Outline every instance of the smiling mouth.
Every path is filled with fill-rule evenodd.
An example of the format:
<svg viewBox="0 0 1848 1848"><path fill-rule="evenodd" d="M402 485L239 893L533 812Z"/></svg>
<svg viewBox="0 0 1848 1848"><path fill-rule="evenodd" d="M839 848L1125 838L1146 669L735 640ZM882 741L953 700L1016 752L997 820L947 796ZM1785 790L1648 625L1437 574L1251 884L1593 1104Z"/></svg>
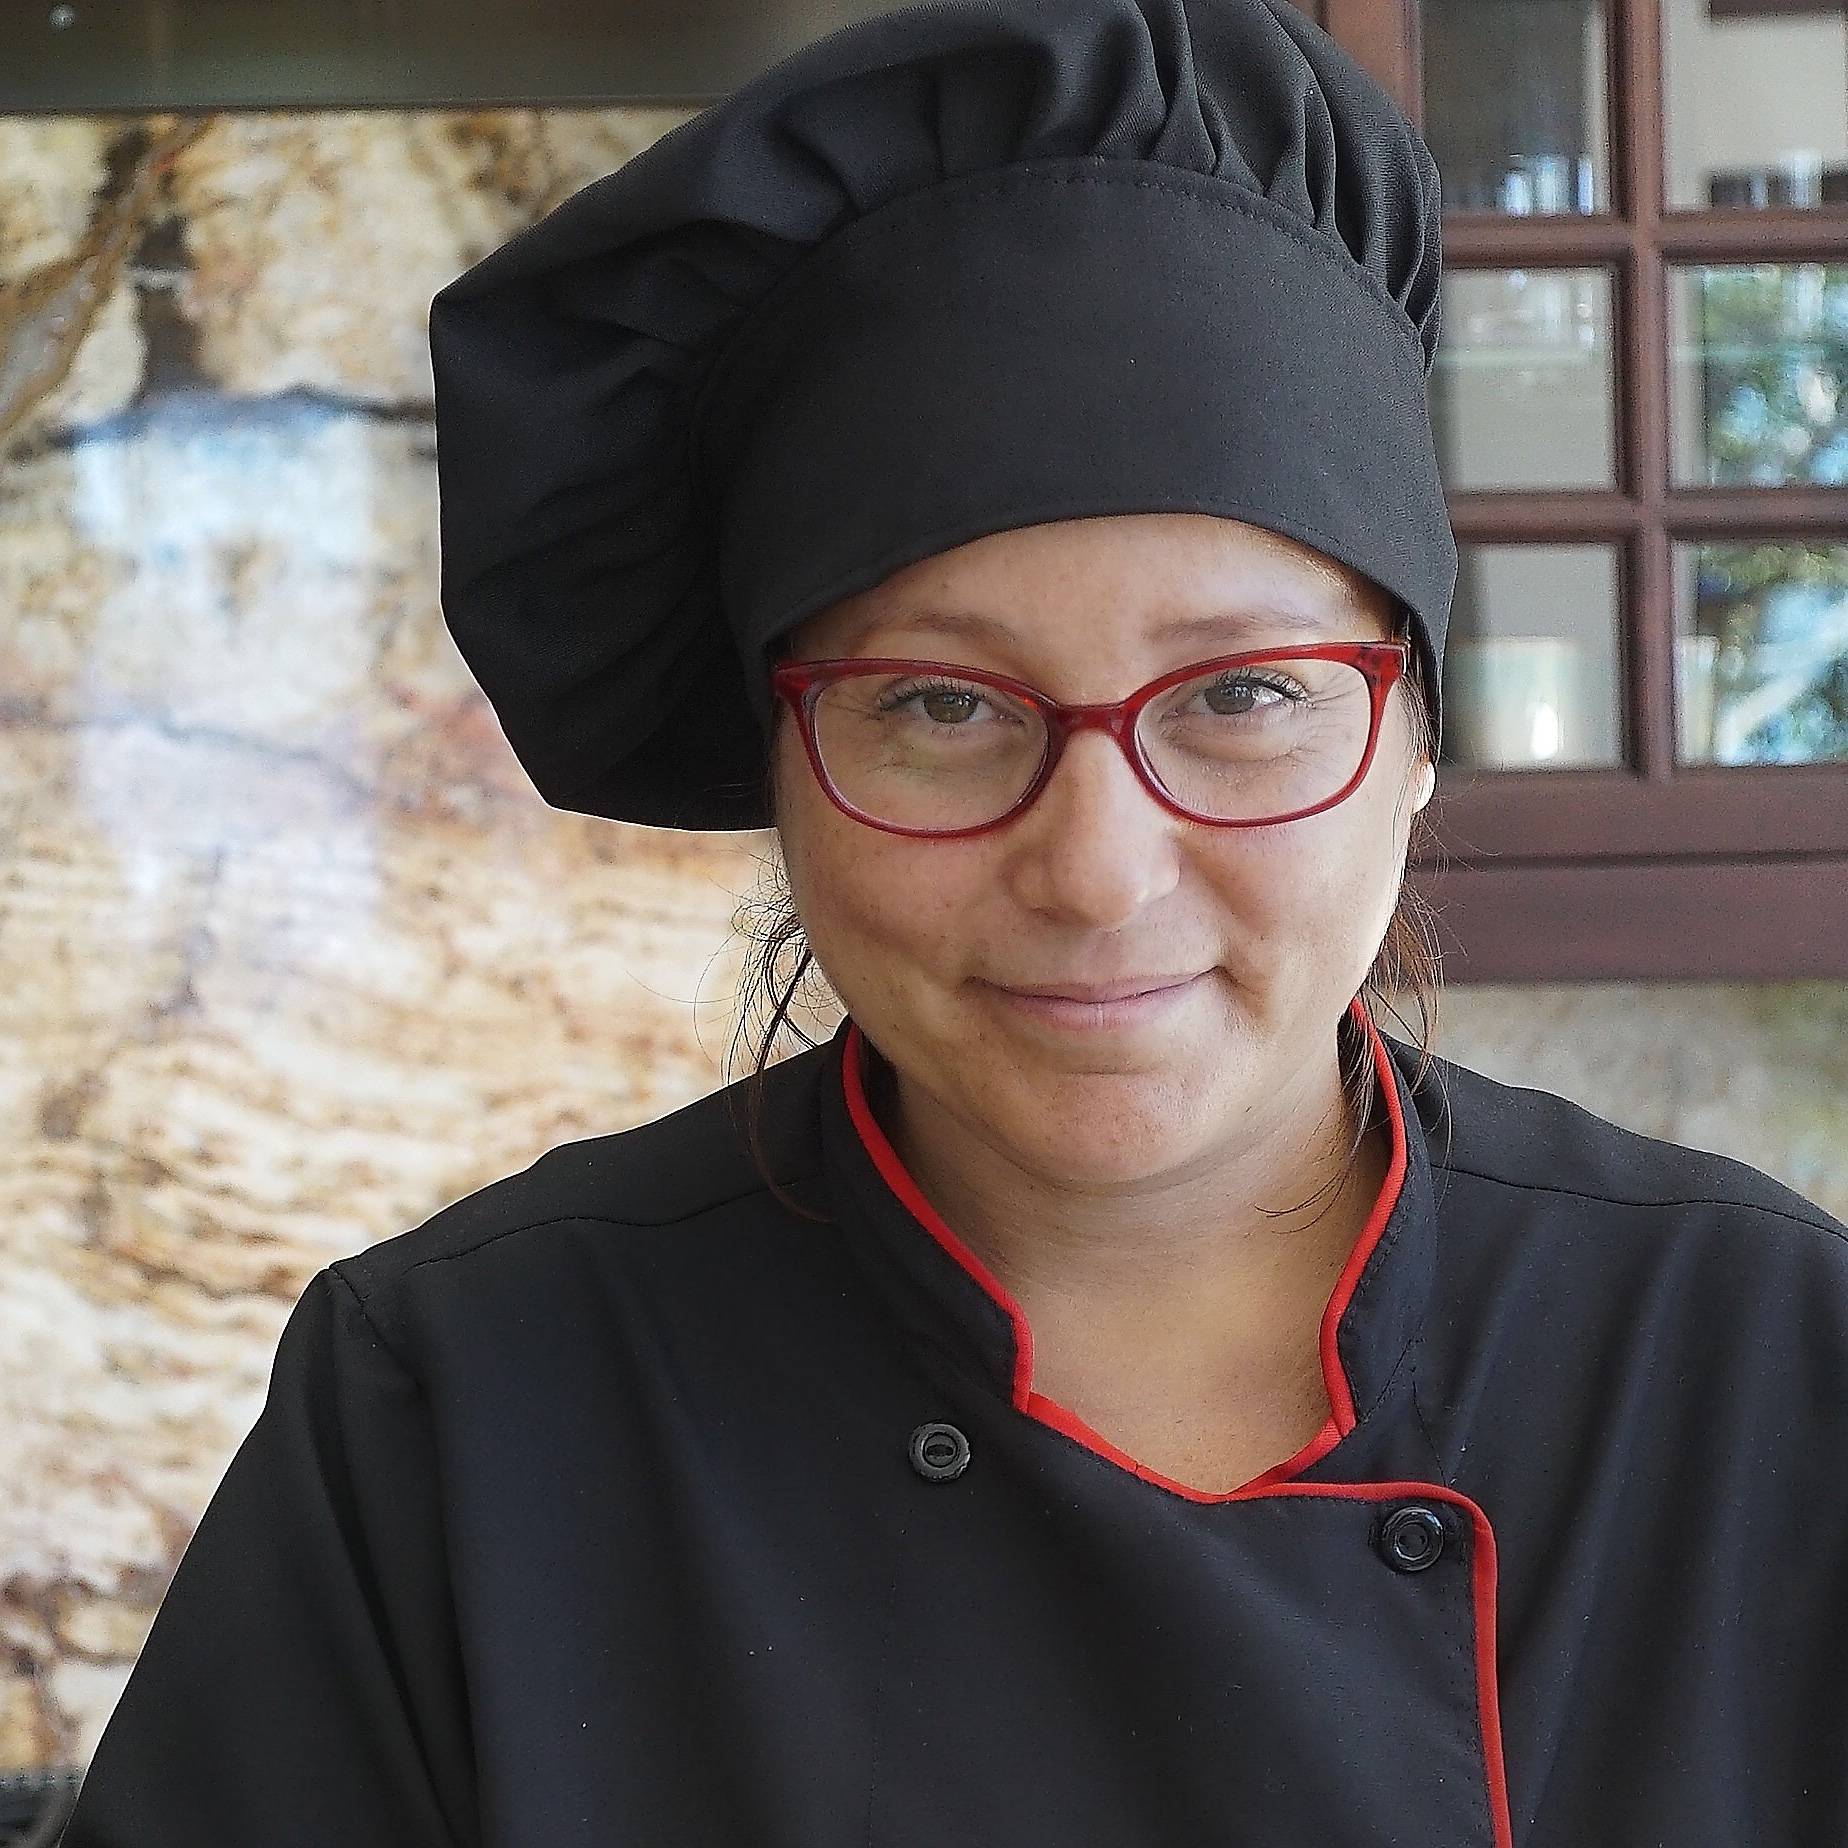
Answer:
<svg viewBox="0 0 1848 1848"><path fill-rule="evenodd" d="M1152 976L1096 985L1069 984L1020 986L995 984L1009 993L1029 999L1065 1000L1077 1003L1103 1004L1134 998L1140 995L1184 986L1199 979L1202 971L1188 974Z"/></svg>
<svg viewBox="0 0 1848 1848"><path fill-rule="evenodd" d="M1016 1016L1059 1031L1091 1033L1139 1028L1185 1012L1191 1005L1196 990L1205 982L1207 972L1151 989L1133 990L1105 1000L1057 994L1033 993L986 983L1005 1009Z"/></svg>

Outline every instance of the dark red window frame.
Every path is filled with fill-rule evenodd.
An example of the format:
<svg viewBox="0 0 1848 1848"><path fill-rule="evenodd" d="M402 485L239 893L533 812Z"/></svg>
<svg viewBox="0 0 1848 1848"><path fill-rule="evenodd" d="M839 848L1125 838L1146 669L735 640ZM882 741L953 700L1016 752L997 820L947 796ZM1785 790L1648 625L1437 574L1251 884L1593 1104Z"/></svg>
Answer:
<svg viewBox="0 0 1848 1848"><path fill-rule="evenodd" d="M1450 512L1460 542L1608 543L1619 549L1631 764L1619 769L1492 773L1445 764L1433 808L1436 849L1418 852L1412 875L1438 909L1451 982L1640 978L1739 979L1848 978L1848 765L1677 769L1674 763L1672 547L1680 541L1848 537L1840 489L1669 488L1668 266L1677 264L1804 260L1848 263L1848 213L1839 208L1689 211L1664 209L1660 0L1607 0L1612 213L1593 217L1511 217L1483 211L1446 214L1445 263L1457 267L1608 266L1614 274L1618 333L1617 487L1564 492L1454 492ZM1383 82L1422 126L1421 0L1308 0L1307 10ZM1755 0L1750 10L1793 10Z"/></svg>

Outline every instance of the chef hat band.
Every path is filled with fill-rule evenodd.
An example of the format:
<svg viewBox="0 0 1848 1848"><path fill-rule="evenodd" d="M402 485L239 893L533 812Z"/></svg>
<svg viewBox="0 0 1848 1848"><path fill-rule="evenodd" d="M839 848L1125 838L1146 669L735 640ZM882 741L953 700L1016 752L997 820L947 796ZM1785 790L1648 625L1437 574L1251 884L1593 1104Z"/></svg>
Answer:
<svg viewBox="0 0 1848 1848"><path fill-rule="evenodd" d="M1265 526L1379 582L1406 610L1436 733L1443 643L1457 565L1424 393L1439 334L1439 177L1425 144L1386 92L1290 0L930 0L848 24L802 48L553 208L440 290L431 306L443 617L537 791L554 807L656 826L727 829L765 826L770 649L806 616L936 551L1024 524L1122 513L1203 512Z"/></svg>
<svg viewBox="0 0 1848 1848"><path fill-rule="evenodd" d="M987 533L1039 522L1119 513L1196 512L1242 519L1299 540L1375 579L1423 621L1413 623L1434 731L1439 723L1437 659L1426 637L1443 626L1456 560L1431 436L1418 332L1399 304L1344 249L1247 190L1211 176L1152 171L1148 163L1078 156L954 178L859 218L800 263L739 330L708 375L690 415L695 475L714 519L722 605L743 662L762 664L768 644L813 613L914 561ZM772 703L766 671L753 667L745 689L767 734Z"/></svg>

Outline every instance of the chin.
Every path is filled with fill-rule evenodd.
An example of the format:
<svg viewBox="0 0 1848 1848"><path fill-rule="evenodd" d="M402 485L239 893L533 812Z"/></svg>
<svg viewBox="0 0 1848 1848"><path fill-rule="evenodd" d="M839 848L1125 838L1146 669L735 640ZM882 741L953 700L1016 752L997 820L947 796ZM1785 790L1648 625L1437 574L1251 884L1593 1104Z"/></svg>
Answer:
<svg viewBox="0 0 1848 1848"><path fill-rule="evenodd" d="M1040 1065L1023 1058L1012 1070L967 1094L967 1107L1005 1139L1028 1165L1067 1181L1127 1182L1167 1171L1197 1155L1209 1114L1186 1075L1198 1070L1197 1062L1178 1058L1158 1070L1080 1069Z"/></svg>

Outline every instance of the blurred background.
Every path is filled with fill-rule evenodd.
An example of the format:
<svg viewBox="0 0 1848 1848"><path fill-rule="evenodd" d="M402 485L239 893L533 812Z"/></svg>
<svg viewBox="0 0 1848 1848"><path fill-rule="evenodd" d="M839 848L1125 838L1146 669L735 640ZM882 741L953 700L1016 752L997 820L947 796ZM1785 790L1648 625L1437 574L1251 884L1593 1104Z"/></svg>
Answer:
<svg viewBox="0 0 1848 1848"><path fill-rule="evenodd" d="M492 247L777 56L875 4L357 0L281 10L257 0L26 1L0 16L0 1500L0 1843L25 1841L87 1760L200 1511L261 1404L279 1328L311 1274L566 1141L657 1117L745 1070L734 989L770 837L680 835L553 812L529 786L441 624L426 316L432 293ZM1436 1049L1495 1076L1560 1092L1641 1131L1740 1156L1848 1217L1848 15L1841 0L1320 0L1305 9L1383 79L1424 130L1444 180L1448 285L1432 404L1463 561L1445 670L1449 735L1430 842L1412 875L1438 911L1446 983Z"/></svg>

